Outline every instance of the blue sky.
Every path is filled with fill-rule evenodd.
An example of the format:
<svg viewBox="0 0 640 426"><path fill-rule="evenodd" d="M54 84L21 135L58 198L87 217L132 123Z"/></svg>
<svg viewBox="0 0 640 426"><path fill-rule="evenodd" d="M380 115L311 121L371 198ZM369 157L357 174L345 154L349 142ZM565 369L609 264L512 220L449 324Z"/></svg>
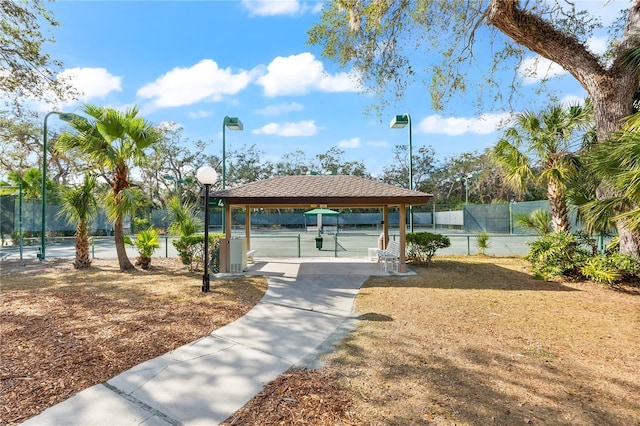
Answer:
<svg viewBox="0 0 640 426"><path fill-rule="evenodd" d="M79 102L57 104L56 108L73 113L85 102L118 108L138 104L144 117L157 124L173 122L182 127L185 138L211 141L206 153L222 155L222 123L225 115L239 117L245 126L243 131L226 132L227 151L255 144L271 161L301 148L310 158L335 146L345 151L345 159L363 161L375 176L393 162L393 146L408 143L408 131L388 128L393 114L411 113L414 151L425 145L432 145L441 159L464 152L484 149L494 143L500 134L497 127L508 111L493 111L480 116L469 105L474 93L454 99L442 113L431 110L429 93L419 77L402 102L379 117L366 115L366 107L376 100L360 93L347 72L321 57L318 48L306 44L308 29L320 19L321 1L266 1L250 0L169 2L165 1L58 1L49 5L62 25L52 31L56 41L47 51L65 63L64 73L83 94ZM568 100L583 99L585 92L574 79L555 66L539 64L538 68L550 72L552 86L559 90L559 97ZM609 23L629 1L576 1L577 5L598 14ZM525 84L515 109L544 105L544 100L534 96L540 74L526 76L522 73ZM604 51L605 33L588 41L593 51ZM41 111L52 110L53 105L39 105Z"/></svg>

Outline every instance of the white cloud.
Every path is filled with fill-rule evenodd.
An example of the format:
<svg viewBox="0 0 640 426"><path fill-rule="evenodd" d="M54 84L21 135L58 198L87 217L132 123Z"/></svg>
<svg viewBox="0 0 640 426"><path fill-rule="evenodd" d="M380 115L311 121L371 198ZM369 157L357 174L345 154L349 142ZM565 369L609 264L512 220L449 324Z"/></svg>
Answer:
<svg viewBox="0 0 640 426"><path fill-rule="evenodd" d="M122 84L121 86L122 77L118 77L111 74L104 68L71 68L63 71L59 74L59 78L67 80L80 94L78 100L85 103L98 98L103 98L113 91L122 92Z"/></svg>
<svg viewBox="0 0 640 426"><path fill-rule="evenodd" d="M315 136L322 127L316 126L315 121L303 121L295 123L288 122L283 124L275 123L270 123L258 129L252 131L253 134L273 135L290 137L299 136Z"/></svg>
<svg viewBox="0 0 640 426"><path fill-rule="evenodd" d="M452 117L446 118L439 115L432 115L427 117L420 121L417 127L417 132L436 134L443 134L453 136L469 133L476 134L489 134L498 130L509 122L512 116L509 112L500 114L484 114L478 117L467 118L461 117Z"/></svg>
<svg viewBox="0 0 640 426"><path fill-rule="evenodd" d="M567 73L567 71L558 64L540 56L534 56L523 60L518 69L518 73L522 79L524 84L533 84L545 79L556 77Z"/></svg>
<svg viewBox="0 0 640 426"><path fill-rule="evenodd" d="M318 61L311 53L307 52L286 57L277 57L268 65L266 74L257 79L257 83L263 87L265 95L269 97L285 95L302 95L312 91L331 92L358 92L357 81L348 74L343 72L332 75L327 73L322 62Z"/></svg>
<svg viewBox="0 0 640 426"><path fill-rule="evenodd" d="M302 104L295 102L289 103L282 103L275 105L270 105L264 108L255 111L256 114L268 116L275 116L294 111L301 111L305 108Z"/></svg>
<svg viewBox="0 0 640 426"><path fill-rule="evenodd" d="M251 82L251 73L245 70L235 73L229 68L223 69L219 68L216 62L210 59L206 59L189 68L183 68L177 67L163 75L153 82L145 85L137 91L137 96L144 99L151 99L154 106L159 107L175 107L193 104L205 100L219 101L225 95L234 95L246 87Z"/></svg>
<svg viewBox="0 0 640 426"><path fill-rule="evenodd" d="M338 147L343 148L356 148L360 146L361 144L360 138L357 137L346 140L342 140L338 142Z"/></svg>
<svg viewBox="0 0 640 426"><path fill-rule="evenodd" d="M251 16L266 16L289 15L295 15L301 13L306 7L297 0L243 0L242 3L244 7L248 10Z"/></svg>
<svg viewBox="0 0 640 426"><path fill-rule="evenodd" d="M587 46L590 51L596 54L601 55L605 53L607 49L607 38L594 36L587 40Z"/></svg>
<svg viewBox="0 0 640 426"><path fill-rule="evenodd" d="M188 117L194 119L205 118L213 115L214 111L204 110L198 110L196 111L192 111L188 113Z"/></svg>
<svg viewBox="0 0 640 426"><path fill-rule="evenodd" d="M560 104L568 106L571 105L576 105L578 104L583 105L585 100L585 95L567 94L560 100Z"/></svg>

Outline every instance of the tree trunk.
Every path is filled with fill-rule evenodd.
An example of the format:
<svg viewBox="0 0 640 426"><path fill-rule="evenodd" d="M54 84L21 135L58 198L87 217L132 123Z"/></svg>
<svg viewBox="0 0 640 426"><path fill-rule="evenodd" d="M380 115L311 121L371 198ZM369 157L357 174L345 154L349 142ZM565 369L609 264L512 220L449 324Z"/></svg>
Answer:
<svg viewBox="0 0 640 426"><path fill-rule="evenodd" d="M87 225L85 221L82 220L78 223L76 232L75 253L75 258L74 267L77 269L81 269L86 268L90 266L92 261L90 256L89 247L89 241Z"/></svg>
<svg viewBox="0 0 640 426"><path fill-rule="evenodd" d="M582 44L570 34L565 34L533 13L519 8L519 3L515 0L491 0L487 12L487 21L513 40L534 52L560 65L577 79L587 92L593 102L597 135L599 141L605 140L614 132L622 127L624 118L633 112L633 97L639 82L639 76L631 66L624 64L621 53L635 44L640 31L640 0L633 0L629 8L627 23L615 53L614 59L606 66ZM620 251L640 259L640 234L631 232L619 220L617 227L620 238ZM597 195L600 200L615 195L601 188Z"/></svg>
<svg viewBox="0 0 640 426"><path fill-rule="evenodd" d="M555 183L550 181L547 188L548 197L552 218L552 226L554 231L558 232L560 231L565 232L569 232L569 225L566 201L565 195L560 186Z"/></svg>
<svg viewBox="0 0 640 426"><path fill-rule="evenodd" d="M123 223L121 217L114 222L114 235L116 251L119 263L120 271L126 271L130 270L135 269L134 265L130 261L126 252L124 241L124 234Z"/></svg>

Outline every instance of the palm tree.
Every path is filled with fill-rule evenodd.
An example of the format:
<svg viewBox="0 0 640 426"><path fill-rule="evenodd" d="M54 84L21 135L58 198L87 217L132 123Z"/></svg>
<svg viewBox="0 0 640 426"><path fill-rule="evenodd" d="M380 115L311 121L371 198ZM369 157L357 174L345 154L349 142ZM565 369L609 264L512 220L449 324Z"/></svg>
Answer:
<svg viewBox="0 0 640 426"><path fill-rule="evenodd" d="M634 232L640 232L640 112L628 117L625 125L607 141L602 142L592 149L586 157L588 170L591 174L605 183L613 196L592 200L581 206L585 222L585 226L589 232L606 232L613 228L617 222L622 221L627 228Z"/></svg>
<svg viewBox="0 0 640 426"><path fill-rule="evenodd" d="M90 105L85 105L82 112L90 118L86 119L75 119L70 123L76 132L66 132L61 135L56 144L57 149L78 151L88 159L95 167L106 170L110 175L112 188L107 198L108 211L114 226L115 245L120 268L123 272L134 268L125 251L123 220L126 214L132 213L134 196L131 192L131 183L129 177L130 168L141 164L144 157L144 150L161 139L161 134L147 121L138 115L138 110L136 106L127 109L123 112L113 109Z"/></svg>
<svg viewBox="0 0 640 426"><path fill-rule="evenodd" d="M79 270L91 266L91 259L89 249L89 237L87 223L90 218L94 217L97 211L97 204L94 193L97 184L95 177L86 173L82 184L78 186L70 187L63 190L62 195L62 208L59 214L65 216L68 220L77 222L76 230L75 255L74 267Z"/></svg>
<svg viewBox="0 0 640 426"><path fill-rule="evenodd" d="M171 235L182 236L189 236L194 234L201 228L203 224L196 214L197 207L195 203L181 202L180 197L172 197L169 201L167 206L169 211L169 215L172 222L168 229L168 230Z"/></svg>
<svg viewBox="0 0 640 426"><path fill-rule="evenodd" d="M531 180L546 184L554 231L569 231L569 224L566 199L567 182L578 166L576 143L576 131L586 131L592 124L593 107L588 99L583 106L578 105L566 107L557 104L551 105L539 113L527 112L516 115L515 125L507 129L502 137L493 149L494 160L502 167L508 184L515 190L520 191L524 190L526 183Z"/></svg>

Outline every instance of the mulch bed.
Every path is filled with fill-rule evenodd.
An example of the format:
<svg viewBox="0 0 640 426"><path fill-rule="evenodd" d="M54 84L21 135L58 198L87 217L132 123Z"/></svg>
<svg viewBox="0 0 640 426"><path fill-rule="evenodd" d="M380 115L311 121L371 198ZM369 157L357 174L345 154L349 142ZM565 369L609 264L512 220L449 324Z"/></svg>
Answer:
<svg viewBox="0 0 640 426"><path fill-rule="evenodd" d="M0 347L0 425L15 425L64 400L81 390L105 381L138 364L202 337L244 315L259 301L266 289L266 280L257 276L212 283L212 293L200 293L201 274L189 271L175 259L155 259L149 271L118 272L116 260L95 260L91 269L74 271L70 260L49 260L45 265L29 262L2 261L2 279L0 325L2 340Z"/></svg>

